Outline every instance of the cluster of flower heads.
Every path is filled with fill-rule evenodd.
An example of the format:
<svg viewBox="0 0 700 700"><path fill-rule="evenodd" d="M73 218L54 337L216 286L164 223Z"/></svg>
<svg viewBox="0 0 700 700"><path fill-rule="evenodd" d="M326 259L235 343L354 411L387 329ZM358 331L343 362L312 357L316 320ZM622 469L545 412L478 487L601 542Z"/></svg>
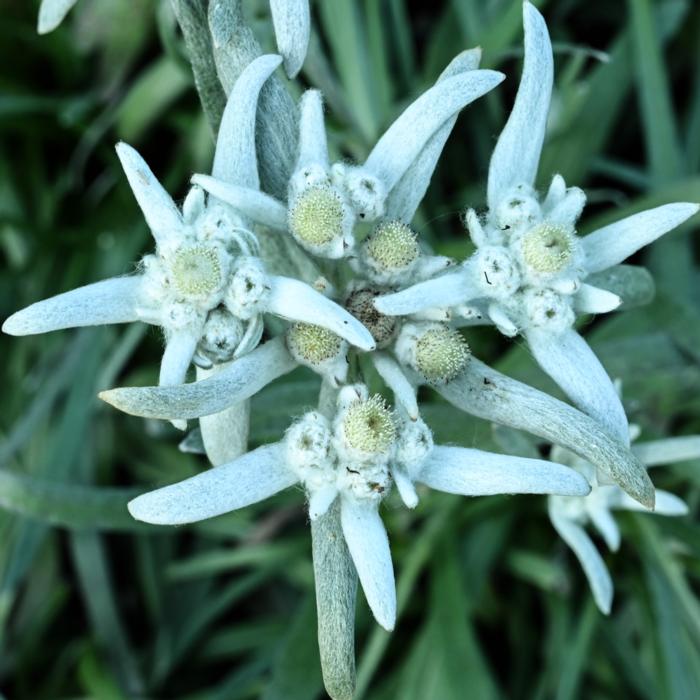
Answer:
<svg viewBox="0 0 700 700"><path fill-rule="evenodd" d="M188 419L222 415L300 364L322 376L319 406L292 423L281 441L244 454L233 446L225 462L188 480L139 496L128 505L134 518L158 524L190 523L254 503L297 483L304 488L312 522L323 517L336 502L345 542L376 621L391 630L397 613L389 542L377 508L395 486L406 507L418 504L417 484L468 496L508 493L550 494L550 520L581 561L600 609L608 613L613 593L608 572L581 526L590 520L613 550L620 542L610 508L654 509L665 514L682 514L685 505L670 494L655 493L645 466L698 455L698 439L670 440L630 448L630 429L618 392L588 345L573 328L577 314L609 312L620 305L621 297L605 288L598 273L609 270L698 211L696 203L669 204L626 218L580 238L575 231L587 197L556 174L544 197L534 189L553 84L552 48L542 15L526 1L524 68L514 107L495 148L489 169L486 212L467 209L463 219L477 250L463 263L432 254L410 225L460 110L501 83L502 73L479 69L479 49L458 54L435 83L399 116L360 165L329 161L321 93L308 89L299 101L297 157L284 202L260 190L255 138L258 95L283 58L267 54L249 63L234 85L221 121L211 175L197 175L180 211L135 150L123 143L116 146L120 161L156 242L155 253L144 257L136 274L100 282L34 304L6 320L4 332L21 335L79 326L140 321L163 327L165 348L158 387L122 388L103 392L100 398L133 415L170 420L182 428ZM494 454L473 449L436 445L420 414L416 389L429 384L456 407L473 415L526 431L554 444L548 460ZM539 365L559 384L576 408L498 373L472 356L462 328L488 322L507 336L523 335ZM289 75L299 71L308 35L308 7L302 2L271 2L280 49ZM393 396L393 408L366 388L356 355L368 360ZM298 266L264 252L262 233L282 241ZM224 422L200 420L202 439L232 428ZM184 384L191 363L210 371L203 380ZM265 328L270 314L290 322L281 334ZM281 263L292 272L286 277L268 271ZM248 421L245 410L230 413L230 420Z"/></svg>

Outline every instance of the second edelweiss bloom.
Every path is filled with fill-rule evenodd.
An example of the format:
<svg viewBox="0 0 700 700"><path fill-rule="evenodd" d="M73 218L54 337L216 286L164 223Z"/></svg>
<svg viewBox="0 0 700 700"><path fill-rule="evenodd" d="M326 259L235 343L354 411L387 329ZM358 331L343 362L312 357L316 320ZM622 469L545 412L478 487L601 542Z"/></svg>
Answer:
<svg viewBox="0 0 700 700"><path fill-rule="evenodd" d="M341 528L369 605L377 621L388 630L393 628L396 616L396 599L393 568L388 538L378 510L395 482L402 499L411 508L419 502L414 484L421 483L441 491L472 496L505 493L537 493L583 496L591 490L585 478L572 469L547 461L500 455L467 448L433 446L431 433L422 421L410 421L401 409L391 411L379 396L369 396L365 385L351 385L339 391L335 415L327 417L315 410L306 414L289 428L282 442L263 446L233 461L176 484L139 496L129 504L130 513L137 519L157 524L183 524L209 518L255 503L297 483L305 490L311 520L324 515L336 499L340 499Z"/></svg>
<svg viewBox="0 0 700 700"><path fill-rule="evenodd" d="M182 383L192 359L205 368L245 354L258 345L263 329L262 315L267 312L284 318L322 326L348 342L370 351L375 345L370 333L352 315L306 284L290 278L267 274L260 258L256 238L250 230L254 221L268 222L259 216L261 207L270 198L260 192L254 141L257 100L261 87L282 60L277 56L262 56L247 67L234 87L222 119L213 166L213 174L229 184L238 195L234 205L224 203L195 185L188 194L180 211L138 153L124 142L117 145L117 152L136 199L155 238L156 253L145 256L137 274L98 282L37 303L9 317L2 330L13 335L35 334L68 327L141 321L163 327L166 341L159 381L162 386Z"/></svg>
<svg viewBox="0 0 700 700"><path fill-rule="evenodd" d="M541 199L534 187L543 142L553 83L553 52L544 19L529 2L524 3L525 55L523 72L514 107L491 157L487 192L488 211L481 216L469 209L464 219L477 251L456 270L376 300L375 305L383 314L404 315L441 307L471 323L487 317L506 336L523 335L539 364L581 409L593 416L621 442L628 444L627 423L622 405L607 374L585 341L573 329L574 320L579 313L605 313L620 305L620 297L589 282L593 275L616 266L641 248L684 222L700 209L696 203L672 203L634 215L579 238L575 226L585 204L585 193L577 187L567 187L562 177L556 174L545 196Z"/></svg>

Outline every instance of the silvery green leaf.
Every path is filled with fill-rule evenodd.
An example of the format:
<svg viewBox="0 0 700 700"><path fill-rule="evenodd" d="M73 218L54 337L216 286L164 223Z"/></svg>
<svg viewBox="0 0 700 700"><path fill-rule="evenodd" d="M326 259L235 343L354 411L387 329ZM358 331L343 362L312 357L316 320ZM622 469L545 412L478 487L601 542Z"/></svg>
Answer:
<svg viewBox="0 0 700 700"><path fill-rule="evenodd" d="M377 297L374 302L375 308L384 315L400 316L412 314L433 308L445 308L469 302L480 294L478 289L472 282L467 272L463 267L454 272L450 272L435 278L424 281L397 292Z"/></svg>
<svg viewBox="0 0 700 700"><path fill-rule="evenodd" d="M39 12L37 30L39 34L45 34L51 32L59 26L67 14L72 8L76 4L77 0L42 0Z"/></svg>
<svg viewBox="0 0 700 700"><path fill-rule="evenodd" d="M6 319L2 328L3 332L17 336L43 333L68 328L130 322L139 320L139 308L141 304L141 290L142 278L138 275L108 279L78 288L35 303L17 312Z"/></svg>
<svg viewBox="0 0 700 700"><path fill-rule="evenodd" d="M325 514L311 522L312 547L318 624L318 640L324 684L329 695L335 700L352 700L355 688L355 618L357 575L340 525L340 502L338 498Z"/></svg>
<svg viewBox="0 0 700 700"><path fill-rule="evenodd" d="M573 551L580 563L587 578L597 606L606 615L610 613L613 596L613 584L606 566L590 538L582 527L568 519L560 513L550 504L549 512L551 521L560 536Z"/></svg>
<svg viewBox="0 0 700 700"><path fill-rule="evenodd" d="M417 480L436 490L468 496L478 496L500 494L550 494L574 496L586 496L590 491L590 486L584 477L573 469L550 461L497 454L469 448L436 446L423 464Z"/></svg>
<svg viewBox="0 0 700 700"><path fill-rule="evenodd" d="M284 447L279 442L256 449L229 463L215 467L182 481L141 495L129 502L128 507L131 514L135 519L154 524L177 525L195 522L214 517L263 500L296 483L298 478L284 463Z"/></svg>
<svg viewBox="0 0 700 700"><path fill-rule="evenodd" d="M375 368L386 384L394 394L396 404L400 405L406 412L411 420L416 420L419 416L419 410L416 397L416 390L406 377L398 363L385 352L376 351L372 353L370 357Z"/></svg>
<svg viewBox="0 0 700 700"><path fill-rule="evenodd" d="M136 150L124 142L120 142L116 146L117 153L134 195L150 229L157 243L179 237L183 229L182 216L172 199L156 178L145 161Z"/></svg>
<svg viewBox="0 0 700 700"><path fill-rule="evenodd" d="M596 287L604 289L618 296L622 302L617 310L625 310L650 303L655 295L655 286L653 277L647 269L639 266L625 265L617 265L590 275L585 279L587 283Z"/></svg>
<svg viewBox="0 0 700 700"><path fill-rule="evenodd" d="M201 333L201 328L195 329L185 329L171 332L167 338L165 350L162 359L160 368L159 381L160 386L180 385L184 381Z"/></svg>
<svg viewBox="0 0 700 700"><path fill-rule="evenodd" d="M472 356L464 373L445 385L435 387L437 391L453 405L470 414L494 422L525 431L573 451L608 475L624 490L650 510L654 505L654 487L644 467L628 448L614 438L595 420L572 407L544 393L499 373ZM410 377L420 380L414 373Z"/></svg>
<svg viewBox="0 0 700 700"><path fill-rule="evenodd" d="M191 183L200 186L217 199L231 206L242 215L256 223L278 230L287 230L287 211L286 206L274 198L256 189L227 183L214 177L200 174L191 177Z"/></svg>
<svg viewBox="0 0 700 700"><path fill-rule="evenodd" d="M370 154L364 167L383 182L387 190L391 190L416 159L425 145L447 120L467 105L491 90L504 79L503 73L487 70L475 70L460 73L439 82L420 96L400 115L379 140Z"/></svg>
<svg viewBox="0 0 700 700"><path fill-rule="evenodd" d="M206 0L171 0L171 5L182 32L187 52L192 68L195 85L204 111L206 115L213 133L217 133L226 102L226 97L216 72L216 66L214 62L212 42L206 16Z"/></svg>
<svg viewBox="0 0 700 700"><path fill-rule="evenodd" d="M256 150L256 119L259 93L263 85L282 61L282 57L275 55L264 55L254 60L242 71L229 95L219 129L211 176L229 183L258 190L259 184Z"/></svg>
<svg viewBox="0 0 700 700"><path fill-rule="evenodd" d="M580 240L586 256L586 268L589 273L601 271L620 263L642 248L678 226L699 211L700 204L680 202L664 205L632 215L595 231Z"/></svg>
<svg viewBox="0 0 700 700"><path fill-rule="evenodd" d="M554 334L546 330L533 328L526 331L526 336L530 350L540 366L560 387L576 406L599 422L612 436L625 445L629 445L629 430L627 418L618 394L612 381L589 345L575 330L571 329L559 334Z"/></svg>
<svg viewBox="0 0 700 700"><path fill-rule="evenodd" d="M267 307L268 312L289 320L300 321L324 327L362 350L369 351L375 349L375 342L369 331L353 316L344 309L305 283L291 278L272 276L270 280L271 289Z"/></svg>
<svg viewBox="0 0 700 700"><path fill-rule="evenodd" d="M297 110L293 100L276 76L272 76L262 89L258 103L259 121L256 136L259 174L263 190L280 199L286 198L288 182L294 166L297 148ZM210 0L208 11L209 25L212 37L214 57L219 77L226 93L230 94L236 81L245 68L263 53L250 28L244 20L240 0Z"/></svg>
<svg viewBox="0 0 700 700"><path fill-rule="evenodd" d="M616 309L620 306L622 301L619 296L607 290L589 284L583 283L574 297L574 307L577 312L596 314L607 313Z"/></svg>
<svg viewBox="0 0 700 700"><path fill-rule="evenodd" d="M634 444L632 449L639 459L648 467L671 464L684 461L700 459L700 435L691 435L657 440Z"/></svg>
<svg viewBox="0 0 700 700"><path fill-rule="evenodd" d="M351 497L343 497L340 509L342 530L368 604L377 622L389 632L393 629L396 617L396 594L393 567L387 534L378 512L376 503L361 502Z"/></svg>
<svg viewBox="0 0 700 700"><path fill-rule="evenodd" d="M310 17L309 0L270 0L270 5L275 33L278 50L284 59L284 66L287 76L291 79L297 75L303 65L308 48L310 33Z"/></svg>
<svg viewBox="0 0 700 700"><path fill-rule="evenodd" d="M242 455L247 451L248 443L250 408L250 401L246 400L235 404L219 412L199 418L200 431L204 450L212 465L217 466L231 461ZM209 369L196 368L196 376L198 381L202 381L225 370L230 363L224 363Z"/></svg>
<svg viewBox="0 0 700 700"><path fill-rule="evenodd" d="M285 346L284 338L280 337L261 345L246 355L230 363L225 369L202 381L171 387L135 387L112 389L98 394L102 400L127 413L144 417L167 419L188 419L213 414L251 397L272 381L295 368L297 364L289 354Z"/></svg>
<svg viewBox="0 0 700 700"><path fill-rule="evenodd" d="M489 168L487 195L489 208L494 209L508 190L517 184L534 184L544 139L553 83L553 55L547 27L543 17L531 3L525 2L523 6L525 44L523 70L513 109L494 149Z"/></svg>
<svg viewBox="0 0 700 700"><path fill-rule="evenodd" d="M609 549L614 552L618 550L620 546L621 536L619 528L612 515L609 509L601 506L589 508L587 512L593 525L603 538ZM655 511L658 507L659 503L660 491L656 491ZM628 499L638 505L633 499Z"/></svg>
<svg viewBox="0 0 700 700"><path fill-rule="evenodd" d="M457 114L447 120L440 129L433 134L414 161L388 195L386 203L386 217L410 223L417 209L425 194L445 144L453 129L457 119ZM438 78L438 82L463 72L478 69L481 57L481 48L474 48L462 52L455 57Z"/></svg>
<svg viewBox="0 0 700 700"><path fill-rule="evenodd" d="M323 99L319 90L307 90L301 97L299 108L299 154L296 165L297 170L301 169L308 165L315 164L328 168L328 152L323 110Z"/></svg>

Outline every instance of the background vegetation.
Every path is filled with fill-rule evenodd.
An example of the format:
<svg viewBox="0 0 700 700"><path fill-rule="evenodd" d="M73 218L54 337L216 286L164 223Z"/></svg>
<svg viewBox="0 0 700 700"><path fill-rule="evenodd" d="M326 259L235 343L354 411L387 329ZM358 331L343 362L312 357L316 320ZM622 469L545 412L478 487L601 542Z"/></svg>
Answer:
<svg viewBox="0 0 700 700"><path fill-rule="evenodd" d="M302 496L294 489L258 506L189 528L160 529L133 523L124 506L130 494L203 470L205 458L177 451L180 435L168 425L120 415L95 398L102 387L155 383L161 339L154 330L132 326L71 331L20 339L0 338L0 697L16 699L131 698L310 700L323 696L317 652L310 543ZM413 513L389 499L384 508L397 573L400 619L392 636L374 624L362 598L358 607L358 699L566 698L700 698L700 524L700 463L688 463L654 471L655 482L687 499L692 515L679 520L622 514L623 549L607 559L616 584L616 602L609 620L598 614L576 561L548 524L544 499L535 497L467 499L427 494ZM138 148L170 191L183 198L190 173L209 169L213 142L198 103L185 53L166 0L82 0L63 27L45 38L35 34L35 2L0 0L0 317L48 295L127 271L150 245L147 231L112 147L121 138ZM540 174L545 182L556 170L590 193L582 230L668 200L700 200L700 5L690 0L539 1L553 36L557 75L550 133ZM470 247L458 217L465 205L482 206L488 158L517 86L521 48L520 0L329 0L315 3L315 33L303 78L326 92L333 148L343 156L360 158L406 103L431 83L454 53L477 44L484 48L484 65L507 71L508 82L462 114L421 211L418 229L441 253L463 256ZM640 258L656 275L659 293L651 305L586 324L585 333L613 376L623 379L627 411L647 438L700 432L700 286L693 221ZM253 443L278 439L291 418L314 402L318 379L301 369L263 391L253 403ZM526 449L523 436L468 418L427 393L425 416L440 441L507 451ZM502 370L556 394L523 347L482 329L468 333L475 354ZM273 48L267 1L246 0L247 12L263 45Z"/></svg>

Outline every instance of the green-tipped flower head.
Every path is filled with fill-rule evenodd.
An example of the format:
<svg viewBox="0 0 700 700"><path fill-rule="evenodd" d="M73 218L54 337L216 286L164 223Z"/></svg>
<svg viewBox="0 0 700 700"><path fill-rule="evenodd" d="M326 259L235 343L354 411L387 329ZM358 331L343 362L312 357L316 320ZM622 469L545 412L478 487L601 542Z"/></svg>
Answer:
<svg viewBox="0 0 700 700"><path fill-rule="evenodd" d="M468 344L459 332L442 323L419 323L415 324L405 324L396 343L396 353L400 360L414 369L430 384L444 384L457 377L465 368L471 355Z"/></svg>
<svg viewBox="0 0 700 700"><path fill-rule="evenodd" d="M372 455L380 455L389 452L393 445L396 438L396 430L392 412L387 406L382 397L378 395L373 395L366 399L360 399L352 403L343 416L342 427L343 434L349 446L357 452Z"/></svg>
<svg viewBox="0 0 700 700"><path fill-rule="evenodd" d="M528 267L538 273L547 274L554 274L563 270L572 260L574 243L572 235L564 226L544 222L529 230L523 237L521 245L523 262Z"/></svg>
<svg viewBox="0 0 700 700"><path fill-rule="evenodd" d="M380 282L389 282L399 277L412 269L420 254L417 237L414 231L407 225L399 221L384 221L377 226L363 245L363 257L366 265L373 278Z"/></svg>
<svg viewBox="0 0 700 700"><path fill-rule="evenodd" d="M342 257L346 233L352 224L347 207L337 190L329 185L316 185L306 189L291 204L289 215L289 227L292 234L299 244L307 250L317 255L334 258Z"/></svg>
<svg viewBox="0 0 700 700"><path fill-rule="evenodd" d="M185 297L203 298L213 294L222 287L224 280L224 274L221 257L217 249L206 245L196 244L192 245L182 246L175 250L169 263L172 284L177 293Z"/></svg>
<svg viewBox="0 0 700 700"><path fill-rule="evenodd" d="M291 353L298 361L314 365L319 365L335 358L343 351L343 340L338 336L325 328L307 323L299 322L291 325L287 333L287 344Z"/></svg>

